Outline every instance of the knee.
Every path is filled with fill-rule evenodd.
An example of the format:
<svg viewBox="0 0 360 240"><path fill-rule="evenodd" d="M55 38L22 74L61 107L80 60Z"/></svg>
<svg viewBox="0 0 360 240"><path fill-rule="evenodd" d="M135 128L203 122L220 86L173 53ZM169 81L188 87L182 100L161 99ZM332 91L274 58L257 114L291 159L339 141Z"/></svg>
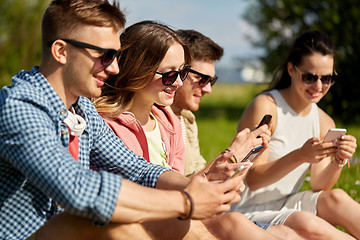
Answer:
<svg viewBox="0 0 360 240"><path fill-rule="evenodd" d="M220 233L226 233L230 234L235 231L233 230L235 225L237 230L241 231L241 229L245 230L252 226L253 225L255 226L247 217L242 214L238 212L230 212L225 214L224 214L211 218L203 220L202 221L206 227L206 228L210 230L210 232L214 233L217 235Z"/></svg>
<svg viewBox="0 0 360 240"><path fill-rule="evenodd" d="M273 225L269 227L267 231L272 234L276 236L281 238L282 239L302 239L294 230L289 227L288 227L284 225Z"/></svg>
<svg viewBox="0 0 360 240"><path fill-rule="evenodd" d="M305 221L299 222L297 230L298 231L302 233L307 236L313 236L318 234L319 229L320 225L318 221L317 222L314 218L310 218Z"/></svg>
<svg viewBox="0 0 360 240"><path fill-rule="evenodd" d="M235 223L243 224L245 222L250 221L246 216L239 212L230 212L224 215L227 216L223 218L224 223L230 224L228 225L230 226L234 226L234 223L237 227L237 224Z"/></svg>
<svg viewBox="0 0 360 240"><path fill-rule="evenodd" d="M327 191L322 194L322 203L331 208L335 207L337 208L342 205L347 203L350 198L350 197L344 190L340 189L333 189L328 191Z"/></svg>
<svg viewBox="0 0 360 240"><path fill-rule="evenodd" d="M323 222L316 216L310 213L306 212L295 212L288 219L290 220L285 222L285 224L298 233L302 236L304 236L307 238L311 239L315 239L322 236L324 232L322 225Z"/></svg>

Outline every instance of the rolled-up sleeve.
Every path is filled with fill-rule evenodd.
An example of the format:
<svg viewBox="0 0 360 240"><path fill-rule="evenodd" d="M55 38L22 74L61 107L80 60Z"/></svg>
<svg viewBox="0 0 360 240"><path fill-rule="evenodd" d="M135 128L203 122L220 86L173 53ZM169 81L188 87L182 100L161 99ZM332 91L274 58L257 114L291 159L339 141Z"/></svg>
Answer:
<svg viewBox="0 0 360 240"><path fill-rule="evenodd" d="M0 110L0 152L2 166L12 166L2 170L2 180L6 179L6 174L21 174L15 180L6 183L7 191L18 193L13 196L21 204L37 207L36 202L43 202L44 195L50 198L67 211L76 215L90 218L98 222L105 224L109 221L113 213L121 186L122 176L103 171L92 171L79 163L67 152L67 146L63 145L60 139L62 137L55 120L57 116L52 114L42 103L41 99L37 101L22 95L13 94L4 101ZM25 203L24 188L33 195L32 202ZM39 206L38 212L45 206ZM89 154L90 148L86 153Z"/></svg>

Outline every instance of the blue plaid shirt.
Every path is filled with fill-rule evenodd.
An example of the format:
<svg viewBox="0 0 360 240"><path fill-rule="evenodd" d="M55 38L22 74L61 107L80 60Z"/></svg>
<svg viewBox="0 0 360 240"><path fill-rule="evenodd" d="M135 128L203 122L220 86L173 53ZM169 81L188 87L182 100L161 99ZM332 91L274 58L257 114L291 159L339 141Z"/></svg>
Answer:
<svg viewBox="0 0 360 240"><path fill-rule="evenodd" d="M79 138L79 158L77 163L68 151L69 133L67 128L63 121L67 116L68 112L63 102L42 74L38 71L38 67L34 67L31 71L22 71L13 77L12 86L3 88L0 92L0 239L25 239L38 229L52 216L63 209L72 214L89 218L100 224L106 224L112 215L121 186L122 177L145 186L154 187L159 175L168 169L148 163L125 147L121 140L106 126L104 121L98 114L92 103L86 98L80 97L74 105L75 112L85 118L87 125L84 132Z"/></svg>

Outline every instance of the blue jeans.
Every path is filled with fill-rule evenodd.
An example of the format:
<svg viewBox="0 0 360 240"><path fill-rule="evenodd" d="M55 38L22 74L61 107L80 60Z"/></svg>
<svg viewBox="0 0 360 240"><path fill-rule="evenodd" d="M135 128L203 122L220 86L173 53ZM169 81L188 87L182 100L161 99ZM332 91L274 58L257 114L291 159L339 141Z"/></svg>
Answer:
<svg viewBox="0 0 360 240"><path fill-rule="evenodd" d="M265 230L269 230L267 229L273 224L267 223L261 223L254 221L252 222L257 225L259 227Z"/></svg>

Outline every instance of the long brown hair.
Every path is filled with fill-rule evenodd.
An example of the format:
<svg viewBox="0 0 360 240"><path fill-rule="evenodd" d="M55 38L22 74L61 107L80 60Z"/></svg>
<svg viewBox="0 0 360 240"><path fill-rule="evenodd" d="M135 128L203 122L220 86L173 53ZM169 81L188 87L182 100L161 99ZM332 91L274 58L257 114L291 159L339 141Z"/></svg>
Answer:
<svg viewBox="0 0 360 240"><path fill-rule="evenodd" d="M170 47L176 42L183 46L185 55L185 64L189 63L191 59L187 46L183 42L173 30L167 26L153 21L142 21L129 27L121 34L120 39L122 46L122 52L119 61L119 74L113 76L108 79L102 89L102 95L93 102L97 108L99 113L104 117L113 118L117 117L121 112L127 110L131 104L136 91L144 88L150 84L154 77L155 73Z"/></svg>
<svg viewBox="0 0 360 240"><path fill-rule="evenodd" d="M293 45L290 50L289 54L286 60L280 68L275 74L273 79L270 85L270 89L283 89L289 87L291 84L291 79L289 74L287 70L287 66L289 62L296 66L300 64L304 56L310 55L314 53L320 53L323 55L332 55L335 59L335 47L331 40L326 34L319 31L307 31L298 36L295 40Z"/></svg>

